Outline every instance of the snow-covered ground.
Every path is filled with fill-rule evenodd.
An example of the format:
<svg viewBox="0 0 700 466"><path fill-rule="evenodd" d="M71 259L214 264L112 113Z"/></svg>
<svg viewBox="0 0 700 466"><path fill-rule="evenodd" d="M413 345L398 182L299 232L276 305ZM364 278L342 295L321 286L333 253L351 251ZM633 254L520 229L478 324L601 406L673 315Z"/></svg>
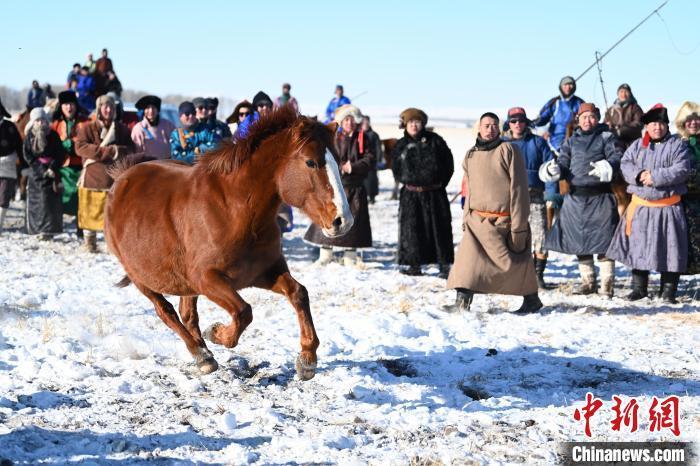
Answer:
<svg viewBox="0 0 700 466"><path fill-rule="evenodd" d="M297 318L291 306L277 295L253 289L241 292L253 308L254 320L234 350L210 344L221 369L200 377L182 341L159 320L150 303L133 286L122 290L111 286L123 275L119 263L109 254L91 255L80 251L73 229L47 243L13 229L0 235L0 456L21 464L129 464L146 460L160 464L285 464L308 463L373 464L556 464L559 442L585 440L583 425L572 417L589 391L606 403L590 421L594 440L677 440L667 429L650 434L648 410L653 397L680 396L680 440L700 441L700 301L696 301L697 277L682 278L680 304L670 306L651 299L632 305L619 298L585 297L570 295L578 274L573 258L554 254L545 278L557 288L541 293L547 308L535 315L517 316L508 312L519 305L519 298L478 295L469 314L447 314L441 308L455 299L433 266L423 278L400 275L394 262L397 231L397 201L390 201L390 173L381 172L383 191L370 211L375 247L364 252L364 266L314 266L315 252L301 240L309 221L296 211L296 229L286 236L284 248L294 276L309 289L314 320L320 340L318 374L307 383L295 379L294 360L299 350ZM635 397L640 404L638 432L615 432L610 428L612 396ZM228 318L224 311L202 298L199 306L202 328ZM619 265L616 295L624 294L629 272ZM455 242L461 237L459 203L453 203ZM13 225L21 224L19 202L10 213ZM451 143L459 162L465 150L459 143ZM462 174L454 176L450 195L455 193Z"/></svg>

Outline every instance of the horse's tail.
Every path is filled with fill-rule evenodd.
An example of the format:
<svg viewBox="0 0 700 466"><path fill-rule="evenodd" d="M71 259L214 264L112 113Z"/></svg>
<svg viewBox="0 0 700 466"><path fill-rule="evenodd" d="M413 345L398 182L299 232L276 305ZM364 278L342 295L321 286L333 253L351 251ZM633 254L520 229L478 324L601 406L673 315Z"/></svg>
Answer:
<svg viewBox="0 0 700 466"><path fill-rule="evenodd" d="M152 160L155 160L155 158L142 153L134 154L120 158L107 169L107 173L113 180L117 180L123 173L133 166L139 163Z"/></svg>
<svg viewBox="0 0 700 466"><path fill-rule="evenodd" d="M120 176L127 170L137 163L131 157L125 157L118 160L107 169L107 173L114 181Z"/></svg>
<svg viewBox="0 0 700 466"><path fill-rule="evenodd" d="M129 286L132 282L128 275L125 275L120 281L115 284L115 286L119 288L123 288Z"/></svg>

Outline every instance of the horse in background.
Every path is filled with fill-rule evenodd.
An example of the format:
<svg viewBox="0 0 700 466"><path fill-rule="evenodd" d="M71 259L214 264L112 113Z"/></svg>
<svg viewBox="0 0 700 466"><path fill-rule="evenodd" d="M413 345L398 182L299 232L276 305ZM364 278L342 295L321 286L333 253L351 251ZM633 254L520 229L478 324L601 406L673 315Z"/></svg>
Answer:
<svg viewBox="0 0 700 466"><path fill-rule="evenodd" d="M249 135L235 144L226 141L192 166L168 160L141 163L130 167L128 162L120 162L111 175L116 179L108 195L105 212L105 238L110 249L123 265L127 276L117 285L126 286L131 282L153 303L159 318L182 338L203 374L217 370L218 365L203 339L232 348L236 346L242 333L253 319L252 308L237 291L249 287L266 289L286 296L296 311L300 329L301 351L296 361L297 374L304 381L315 375L319 340L313 325L307 289L291 276L282 251L281 234L276 218L281 201L301 209L330 237L341 236L351 228L353 220L341 182L333 140L338 125L325 125L300 116L289 106L284 106L259 119L251 128ZM232 319L229 325L217 323L201 333L196 303L199 295L203 295L227 311ZM165 298L165 294L180 296L179 315Z"/></svg>
<svg viewBox="0 0 700 466"><path fill-rule="evenodd" d="M391 170L393 163L393 152L394 148L398 141L398 138L390 138L381 140L383 147L384 159L385 163L383 169L387 169ZM392 190L391 200L398 200L399 188L399 183L394 179L394 186Z"/></svg>

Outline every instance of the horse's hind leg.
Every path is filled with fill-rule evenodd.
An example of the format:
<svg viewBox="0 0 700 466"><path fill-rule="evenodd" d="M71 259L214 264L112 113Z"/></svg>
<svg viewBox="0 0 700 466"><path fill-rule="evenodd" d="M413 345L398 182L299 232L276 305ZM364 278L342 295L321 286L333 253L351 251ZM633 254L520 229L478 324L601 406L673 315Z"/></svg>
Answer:
<svg viewBox="0 0 700 466"><path fill-rule="evenodd" d="M175 310L171 304L164 298L162 294L157 293L140 284L134 282L135 286L154 304L157 314L165 324L178 334L185 343L189 351L193 356L200 371L205 374L211 373L217 369L218 365L212 354L207 348L204 341L201 336L197 337L192 335L185 326L181 323Z"/></svg>
<svg viewBox="0 0 700 466"><path fill-rule="evenodd" d="M309 297L306 288L293 278L290 274L285 260L282 257L275 267L269 270L255 286L269 290L284 295L296 310L300 329L300 335L301 351L295 365L299 379L308 380L314 377L317 364L317 356L316 351L319 345L319 340L315 330L310 309Z"/></svg>
<svg viewBox="0 0 700 466"><path fill-rule="evenodd" d="M206 296L212 301L227 311L232 319L231 324L227 326L217 322L204 331L204 337L217 344L220 344L228 348L232 348L236 346L242 333L253 320L252 309L250 305L240 296L229 281L227 277L217 271L209 271L203 275L201 284L199 288L206 291Z"/></svg>

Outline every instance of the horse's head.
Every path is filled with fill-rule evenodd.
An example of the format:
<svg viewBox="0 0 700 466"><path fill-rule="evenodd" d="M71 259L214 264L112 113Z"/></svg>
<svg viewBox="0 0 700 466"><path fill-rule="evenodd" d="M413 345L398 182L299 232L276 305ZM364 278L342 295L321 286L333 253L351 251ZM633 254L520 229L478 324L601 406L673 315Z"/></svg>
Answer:
<svg viewBox="0 0 700 466"><path fill-rule="evenodd" d="M327 126L305 117L300 117L291 129L293 150L278 177L278 186L280 195L283 201L292 206L299 208L309 216L311 220L322 228L322 232L328 237L342 236L350 230L354 222L341 181L338 165L338 157L334 147L333 140L338 126L334 123Z"/></svg>

